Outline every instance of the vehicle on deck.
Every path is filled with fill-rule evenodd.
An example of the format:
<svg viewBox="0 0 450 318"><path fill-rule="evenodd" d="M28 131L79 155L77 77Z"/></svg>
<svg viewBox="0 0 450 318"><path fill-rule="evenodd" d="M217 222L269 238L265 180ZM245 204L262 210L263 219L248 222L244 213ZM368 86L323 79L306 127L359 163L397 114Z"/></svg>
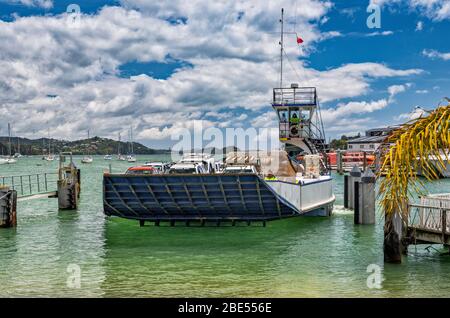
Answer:
<svg viewBox="0 0 450 318"><path fill-rule="evenodd" d="M208 173L201 164L197 163L187 163L179 162L181 163L177 163L170 167L169 172L169 174L203 174Z"/></svg>
<svg viewBox="0 0 450 318"><path fill-rule="evenodd" d="M203 173L214 173L216 168L215 162L214 158L207 154L199 153L188 153L184 155L183 155L182 159L178 163L173 166L175 166L179 164L189 164L202 167Z"/></svg>
<svg viewBox="0 0 450 318"><path fill-rule="evenodd" d="M147 162L143 165L146 166L152 167L154 168L160 173L166 173L169 171L170 167L171 166L167 163L159 162Z"/></svg>
<svg viewBox="0 0 450 318"><path fill-rule="evenodd" d="M130 175L145 175L158 173L156 169L152 167L148 166L136 166L128 168L125 174Z"/></svg>

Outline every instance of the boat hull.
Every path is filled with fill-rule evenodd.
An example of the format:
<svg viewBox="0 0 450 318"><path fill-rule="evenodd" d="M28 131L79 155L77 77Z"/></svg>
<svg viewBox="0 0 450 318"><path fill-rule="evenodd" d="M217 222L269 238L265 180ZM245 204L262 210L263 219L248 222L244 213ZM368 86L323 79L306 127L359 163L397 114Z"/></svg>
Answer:
<svg viewBox="0 0 450 318"><path fill-rule="evenodd" d="M315 205L310 203L308 210L301 210L301 205L296 205L277 191L275 186L253 174L241 174L231 175L210 174L200 175L190 174L168 175L121 175L104 174L103 185L103 191L104 213L109 216L118 216L123 218L154 221L189 221L193 220L202 221L233 221L242 220L251 221L279 219L324 211L324 215L329 212L334 200L324 200ZM296 188L292 193L303 188L303 184L293 184ZM310 185L308 192L312 193L318 190Z"/></svg>
<svg viewBox="0 0 450 318"><path fill-rule="evenodd" d="M328 176L322 176L318 179L306 179L294 184L295 183L286 182L278 180L270 181L266 181L267 183L279 196L292 203L300 214L312 216L330 216L332 212L332 209L335 198L333 191L332 177Z"/></svg>

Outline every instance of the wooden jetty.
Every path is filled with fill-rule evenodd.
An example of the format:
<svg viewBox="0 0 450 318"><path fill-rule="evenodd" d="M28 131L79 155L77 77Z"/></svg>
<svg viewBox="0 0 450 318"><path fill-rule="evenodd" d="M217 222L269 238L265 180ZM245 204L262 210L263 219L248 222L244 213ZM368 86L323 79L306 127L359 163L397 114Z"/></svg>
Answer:
<svg viewBox="0 0 450 318"><path fill-rule="evenodd" d="M406 239L406 244L442 244L450 248L450 194L446 194L435 194L422 197L421 196L420 203L414 204L409 204L409 215Z"/></svg>
<svg viewBox="0 0 450 318"><path fill-rule="evenodd" d="M17 226L17 202L34 199L58 197L58 209L77 209L80 195L80 170L75 167L71 152L60 153L58 172L22 175L16 176L0 176L0 226L5 228ZM67 157L70 159L68 164L64 165Z"/></svg>

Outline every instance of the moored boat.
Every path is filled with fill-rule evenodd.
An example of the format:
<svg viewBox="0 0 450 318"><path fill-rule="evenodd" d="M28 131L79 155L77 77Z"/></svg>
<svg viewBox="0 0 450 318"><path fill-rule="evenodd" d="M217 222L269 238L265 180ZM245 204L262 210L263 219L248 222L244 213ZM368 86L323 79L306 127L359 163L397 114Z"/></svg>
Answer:
<svg viewBox="0 0 450 318"><path fill-rule="evenodd" d="M330 216L335 199L331 176L325 153L325 136L322 127L317 95L315 87L299 87L296 83L284 88L281 76L280 87L274 89L272 106L277 114L279 122L279 139L283 147L277 150L237 153L231 152L225 161L225 168L218 173L213 159L204 154L185 154L182 159L171 167L168 174L117 174L105 173L103 177L103 193L104 213L109 216L117 216L125 218L156 222L163 221L185 221L187 225L190 221L209 222L264 221L303 215ZM283 56L283 41L281 41L281 56Z"/></svg>
<svg viewBox="0 0 450 318"><path fill-rule="evenodd" d="M91 156L84 156L81 160L82 163L87 164L92 163L93 161L93 157Z"/></svg>

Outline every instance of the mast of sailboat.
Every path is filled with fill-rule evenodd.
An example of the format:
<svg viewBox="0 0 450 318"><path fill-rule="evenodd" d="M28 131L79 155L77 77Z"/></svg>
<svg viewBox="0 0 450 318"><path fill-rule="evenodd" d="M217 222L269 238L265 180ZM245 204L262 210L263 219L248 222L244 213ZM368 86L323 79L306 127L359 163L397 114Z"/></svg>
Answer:
<svg viewBox="0 0 450 318"><path fill-rule="evenodd" d="M9 157L11 157L11 130L10 123L8 123L8 137L9 143L8 141L9 145Z"/></svg>
<svg viewBox="0 0 450 318"><path fill-rule="evenodd" d="M130 128L130 132L131 148L131 154L134 154L133 137L133 131L131 126Z"/></svg>
<svg viewBox="0 0 450 318"><path fill-rule="evenodd" d="M90 139L89 141L90 137L90 131L88 128L87 132L88 138L88 146L87 153L89 156L89 151Z"/></svg>
<svg viewBox="0 0 450 318"><path fill-rule="evenodd" d="M118 157L120 157L121 153L120 155L120 150L121 136L120 132L119 131L118 138Z"/></svg>
<svg viewBox="0 0 450 318"><path fill-rule="evenodd" d="M51 152L51 144L50 137L49 126L48 129L48 156L50 156Z"/></svg>
<svg viewBox="0 0 450 318"><path fill-rule="evenodd" d="M280 42L279 41L280 47L280 88L282 88L283 82L283 62L284 44L284 8L282 8L281 11L281 17L280 21L281 25L281 29Z"/></svg>

